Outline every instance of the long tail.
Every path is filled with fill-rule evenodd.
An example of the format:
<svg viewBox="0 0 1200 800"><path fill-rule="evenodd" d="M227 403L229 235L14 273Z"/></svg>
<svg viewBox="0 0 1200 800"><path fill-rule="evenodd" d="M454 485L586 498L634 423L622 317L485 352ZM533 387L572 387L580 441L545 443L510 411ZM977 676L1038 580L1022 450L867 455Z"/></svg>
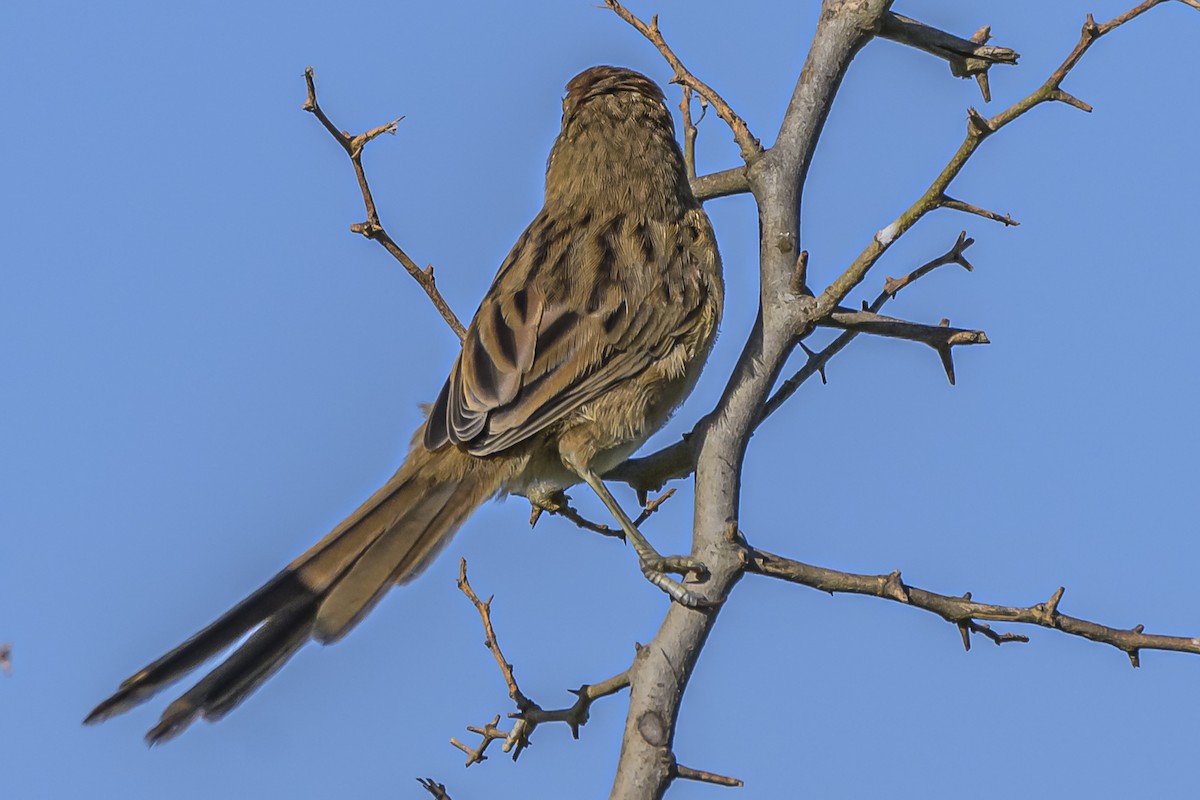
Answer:
<svg viewBox="0 0 1200 800"><path fill-rule="evenodd" d="M326 644L342 637L379 601L392 584L412 578L425 567L474 509L497 492L504 475L503 465L494 460L474 458L450 446L432 453L417 445L397 473L353 514L271 580L203 630L123 682L116 693L99 704L85 719L86 724L99 722L139 704L257 628L253 634L224 661L165 709L160 721L145 737L152 745L181 733L198 715L215 721L233 709L286 662L310 638Z"/></svg>

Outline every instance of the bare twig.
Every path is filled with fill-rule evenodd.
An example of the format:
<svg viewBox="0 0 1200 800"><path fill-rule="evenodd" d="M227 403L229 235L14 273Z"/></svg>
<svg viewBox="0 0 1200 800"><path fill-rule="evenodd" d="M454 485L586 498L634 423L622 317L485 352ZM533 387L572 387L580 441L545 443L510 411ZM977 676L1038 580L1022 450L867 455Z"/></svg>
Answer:
<svg viewBox="0 0 1200 800"><path fill-rule="evenodd" d="M749 161L764 151L760 141L752 135L746 123L719 94L689 71L665 41L658 27L658 16L653 16L649 24L645 23L616 0L605 0L605 5L632 26L655 46L674 71L673 82L692 89L711 104L718 115L730 128L744 160Z"/></svg>
<svg viewBox="0 0 1200 800"><path fill-rule="evenodd" d="M497 726L501 717L497 714L491 722L483 726L468 726L467 730L480 736L481 738L480 744L473 748L468 746L452 737L449 742L468 756L465 767L469 767L477 763L481 763L487 759L486 750L493 741L508 739L510 732L501 730Z"/></svg>
<svg viewBox="0 0 1200 800"><path fill-rule="evenodd" d="M586 518L570 505L570 498L562 491L549 498L541 498L534 503L530 519L531 527L535 525L543 512L547 511L553 515L561 516L583 529L625 541L625 535L622 529L613 527L607 524L595 522ZM657 511L665 501L674 495L675 489L670 489L651 501L646 499L646 492L638 490L639 499L642 509L637 518L633 520L635 527L639 527Z"/></svg>
<svg viewBox="0 0 1200 800"><path fill-rule="evenodd" d="M985 139L1037 106L1049 102L1061 102L1077 107L1087 106L1061 90L1061 83L1098 38L1166 0L1146 0L1134 8L1103 24L1097 24L1089 14L1078 42L1058 68L1034 91L993 117L985 118L974 109L969 110L966 136L958 149L924 194L894 221L876 234L868 245L840 276L828 286L818 299L817 309L818 317L829 314L862 279L890 246L928 212L947 207L979 213L975 208L949 198L946 190ZM982 215L1012 225L1011 219L988 212Z"/></svg>
<svg viewBox="0 0 1200 800"><path fill-rule="evenodd" d="M585 684L575 690L569 690L578 698L572 706L560 709L546 709L536 708L509 716L521 719L531 724L530 730L538 724L550 722L563 722L570 727L573 738L579 739L579 728L586 724L589 718L591 705L596 700L616 693L629 687L629 679L628 670L596 684Z"/></svg>
<svg viewBox="0 0 1200 800"><path fill-rule="evenodd" d="M1007 227L1021 224L1013 219L1010 214L1001 215L997 213L944 195L940 204L941 208L955 210L976 215L986 219L1001 223Z"/></svg>
<svg viewBox="0 0 1200 800"><path fill-rule="evenodd" d="M512 664L505 659L498 643L490 616L491 597L486 601L481 600L470 585L467 576L465 559L461 559L457 586L470 600L479 613L485 632L485 645L493 655L502 673L510 696L518 710L508 716L515 721L511 730L506 731L498 727L500 719L499 715L483 726L469 726L467 730L480 736L480 743L473 748L453 738L450 743L468 755L467 766L487 760L486 750L492 741L503 740L502 751L511 752L514 762L529 744L530 737L539 724L550 722L563 722L569 726L574 738L578 738L580 728L588 721L591 705L597 699L611 695L629 686L628 672L623 672L597 684L584 684L578 690L570 690L577 698L574 704L568 708L546 710L522 693L516 681ZM655 512L661 503L669 497L670 492L650 503L638 518L639 524Z"/></svg>
<svg viewBox="0 0 1200 800"><path fill-rule="evenodd" d="M673 777L716 785L735 788L744 786L744 782L740 779L695 769L676 763L673 769Z"/></svg>
<svg viewBox="0 0 1200 800"><path fill-rule="evenodd" d="M437 800L452 800L444 785L431 778L417 778L418 783L424 788Z"/></svg>
<svg viewBox="0 0 1200 800"><path fill-rule="evenodd" d="M913 19L889 12L883 18L879 36L922 50L947 61L952 74L961 78L977 77L985 103L990 101L990 90L987 79L988 71L993 64L1015 65L1019 57L1018 53L1008 48L986 45L990 37L990 27L983 26L968 40L937 29Z"/></svg>
<svg viewBox="0 0 1200 800"><path fill-rule="evenodd" d="M697 177L695 159L695 147L698 130L696 122L693 122L691 114L691 103L693 90L685 85L682 89L680 108L683 124L684 143L683 150L685 166L689 182L695 182ZM701 120L707 109L707 102L701 97Z"/></svg>
<svg viewBox="0 0 1200 800"><path fill-rule="evenodd" d="M468 582L466 558L460 561L460 570L457 585L473 604L480 615L485 633L485 644L496 660L506 684L510 697L521 711L534 706L533 702L521 692L514 675L512 664L505 659L495 635L490 616L490 605L492 598L482 602Z"/></svg>
<svg viewBox="0 0 1200 800"><path fill-rule="evenodd" d="M385 133L394 134L402 117L358 135L353 136L334 125L317 103L314 69L310 66L304 69L308 95L302 108L316 116L320 122L346 152L353 165L366 209L367 217L366 221L351 226L351 231L377 241L402 265L424 290L436 308L461 341L465 336L465 329L437 288L432 265L422 269L399 247L382 226L361 160L363 148L370 141Z"/></svg>
<svg viewBox="0 0 1200 800"><path fill-rule="evenodd" d="M781 384L765 404L760 422L768 417L790 398L801 385L815 375L821 375L822 383L826 382L825 367L830 360L850 343L859 333L855 330L847 330L819 352L813 352L801 343L802 347L809 357L804 366ZM973 271L973 266L962 253L975 242L962 231L955 243L946 253L926 263L899 279L888 277L883 290L866 309L876 313L904 287L942 266L949 264L958 264L968 271Z"/></svg>
<svg viewBox="0 0 1200 800"><path fill-rule="evenodd" d="M1139 651L1149 649L1200 654L1200 637L1186 637L1146 634L1142 625L1127 629L1115 628L1059 613L1058 609L1064 590L1060 586L1047 601L1026 607L1013 607L975 602L969 593L960 597L939 594L904 584L898 570L886 575L854 574L811 565L748 547L745 551L746 568L750 572L780 579L832 593L848 593L869 595L902 603L934 613L954 624L963 632L964 643L969 650L968 633L980 633L998 644L1011 641L1027 642L1027 637L1010 634L998 634L976 620L990 620L1041 626L1113 646L1128 655L1134 668L1139 666Z"/></svg>
<svg viewBox="0 0 1200 800"><path fill-rule="evenodd" d="M950 383L955 384L952 349L956 346L990 343L984 331L950 328L947 320L936 326L910 322L880 315L869 310L855 311L838 307L820 324L856 332L920 342L932 347L939 355Z"/></svg>

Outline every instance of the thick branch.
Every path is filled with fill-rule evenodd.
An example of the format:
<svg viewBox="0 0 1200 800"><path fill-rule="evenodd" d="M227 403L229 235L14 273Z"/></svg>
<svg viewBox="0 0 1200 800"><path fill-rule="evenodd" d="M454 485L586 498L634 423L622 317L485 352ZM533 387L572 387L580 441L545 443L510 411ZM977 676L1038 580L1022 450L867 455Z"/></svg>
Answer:
<svg viewBox="0 0 1200 800"><path fill-rule="evenodd" d="M776 147L749 162L750 182L761 211L760 257L767 254L762 263L762 310L716 409L699 425L694 437L699 448L691 556L701 559L710 572L707 582L698 585L708 602L719 604L744 572L737 545L728 537L729 521L737 518L741 469L746 445L765 400L793 344L796 315L789 284L797 256L800 189L820 131L849 62L877 27L889 0L825 0L810 53L801 73ZM672 745L681 700L702 647L719 613L719 605L694 610L672 603L654 640L640 650L630 671L630 699L619 765L610 796L626 798L661 798L675 776Z"/></svg>
<svg viewBox="0 0 1200 800"><path fill-rule="evenodd" d="M317 103L314 69L310 66L305 69L305 77L307 88L307 98L302 108L316 116L320 122L346 152L352 163L362 195L367 214L366 221L351 226L351 231L377 241L402 265L424 290L436 308L461 341L465 336L465 329L437 288L432 265L423 270L397 245L380 223L375 203L361 161L363 148L368 142L384 133L394 134L401 118L353 137L335 126Z"/></svg>
<svg viewBox="0 0 1200 800"><path fill-rule="evenodd" d="M693 193L700 202L713 199L738 194L748 193L750 189L745 167L738 167L694 178L690 182Z"/></svg>
<svg viewBox="0 0 1200 800"><path fill-rule="evenodd" d="M975 602L969 593L960 597L939 594L904 584L898 570L886 575L868 575L843 572L806 564L752 548L746 548L746 569L751 572L807 586L831 593L848 593L868 595L897 602L935 613L964 631L964 644L969 650L969 633L981 633L998 644L1008 641L1027 641L1026 637L1009 634L999 634L976 621L988 620L1041 626L1113 646L1128 655L1134 668L1139 666L1139 651L1149 649L1200 654L1200 637L1182 637L1144 633L1142 624L1125 630L1058 613L1058 607L1065 589L1058 588L1048 601L1027 607L1013 607Z"/></svg>

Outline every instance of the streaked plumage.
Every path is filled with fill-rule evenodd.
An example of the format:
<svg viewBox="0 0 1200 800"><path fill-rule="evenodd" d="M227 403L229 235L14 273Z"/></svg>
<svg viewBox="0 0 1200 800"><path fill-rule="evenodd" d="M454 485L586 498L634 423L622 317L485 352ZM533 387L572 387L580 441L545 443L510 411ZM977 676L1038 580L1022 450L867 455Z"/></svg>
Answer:
<svg viewBox="0 0 1200 800"><path fill-rule="evenodd" d="M152 744L177 734L198 716L216 720L240 703L310 638L326 644L343 636L394 584L416 577L478 505L501 491L538 496L579 483L579 466L600 474L621 462L660 426L693 387L715 335L723 294L719 257L709 221L690 191L671 119L658 86L638 73L614 67L594 67L568 83L561 131L549 158L544 207L513 246L469 326L463 348L406 461L388 483L328 535L226 615L126 681L86 719L93 723L128 709L254 631L234 653L169 707L147 737Z"/></svg>

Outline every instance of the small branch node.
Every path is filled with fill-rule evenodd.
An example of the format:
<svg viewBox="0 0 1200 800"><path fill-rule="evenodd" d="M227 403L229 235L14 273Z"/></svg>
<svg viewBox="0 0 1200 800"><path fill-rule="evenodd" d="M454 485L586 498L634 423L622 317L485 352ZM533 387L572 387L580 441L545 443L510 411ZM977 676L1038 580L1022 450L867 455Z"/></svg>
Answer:
<svg viewBox="0 0 1200 800"><path fill-rule="evenodd" d="M979 139L985 138L995 131L995 126L991 121L982 115L973 107L969 107L967 112L968 116L968 128L969 134Z"/></svg>
<svg viewBox="0 0 1200 800"><path fill-rule="evenodd" d="M808 250L801 250L798 255L795 263L789 286L790 291L795 295L811 296L811 292L807 286L806 278L809 255Z"/></svg>
<svg viewBox="0 0 1200 800"><path fill-rule="evenodd" d="M907 604L911 603L911 599L907 589L901 578L901 571L897 569L891 572L885 579L883 585L883 591L884 595L900 602Z"/></svg>
<svg viewBox="0 0 1200 800"><path fill-rule="evenodd" d="M820 355L809 348L803 341L798 344L808 357L810 363L817 363L816 369L821 379L822 385L828 385L827 376L825 370L825 364L822 362L819 363Z"/></svg>

